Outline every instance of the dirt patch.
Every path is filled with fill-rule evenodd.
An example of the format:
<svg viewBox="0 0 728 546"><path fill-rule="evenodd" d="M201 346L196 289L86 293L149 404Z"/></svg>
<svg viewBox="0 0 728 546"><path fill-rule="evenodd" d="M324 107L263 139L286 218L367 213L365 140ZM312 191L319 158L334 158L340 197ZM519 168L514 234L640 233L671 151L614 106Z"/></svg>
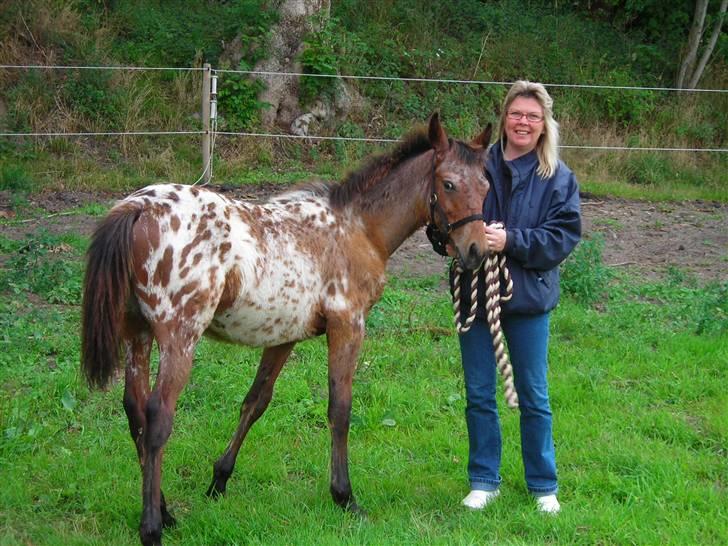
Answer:
<svg viewBox="0 0 728 546"><path fill-rule="evenodd" d="M631 200L594 198L585 194L582 198L582 206L585 237L601 232L605 240L604 261L607 265L628 269L640 277L661 278L671 266L696 276L701 282L728 280L728 204L708 202L652 203ZM90 234L97 221L93 216L68 211L91 203L110 204L123 195L76 192L57 192L37 195L31 198L31 204L43 212L31 220L18 224L0 226L0 234L15 239L22 238L42 227L52 233L69 233ZM389 272L412 277L445 273L447 260L433 252L423 230L419 230L394 253L388 266ZM253 200L261 200L276 191L280 191L280 186L262 185L243 188L223 186L217 189L232 197ZM0 215L11 218L10 196L7 192L0 192Z"/></svg>

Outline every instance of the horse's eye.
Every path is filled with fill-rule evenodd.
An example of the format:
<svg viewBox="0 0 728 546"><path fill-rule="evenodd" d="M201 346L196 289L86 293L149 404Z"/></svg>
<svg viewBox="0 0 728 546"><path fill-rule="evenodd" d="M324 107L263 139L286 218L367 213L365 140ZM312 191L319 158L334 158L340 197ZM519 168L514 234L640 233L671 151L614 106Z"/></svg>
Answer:
<svg viewBox="0 0 728 546"><path fill-rule="evenodd" d="M445 190L450 192L455 190L455 186L454 183L448 180L444 180L443 182L443 186Z"/></svg>

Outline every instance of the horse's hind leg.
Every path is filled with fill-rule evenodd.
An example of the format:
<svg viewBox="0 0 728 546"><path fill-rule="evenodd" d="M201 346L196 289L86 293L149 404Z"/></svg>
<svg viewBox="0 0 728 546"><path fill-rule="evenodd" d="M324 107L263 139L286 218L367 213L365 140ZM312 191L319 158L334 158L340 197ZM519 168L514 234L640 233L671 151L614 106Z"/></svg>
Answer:
<svg viewBox="0 0 728 546"><path fill-rule="evenodd" d="M188 380L191 367L195 343L188 340L193 336L186 337L178 332L174 341L163 341L158 337L160 356L159 372L155 386L147 399L144 415L146 426L143 437L143 453L144 459L142 492L143 504L140 531L141 542L146 546L161 544L161 539L165 508L161 491L161 469L164 447L172 431L174 415L178 398Z"/></svg>
<svg viewBox="0 0 728 546"><path fill-rule="evenodd" d="M207 491L208 496L217 497L225 492L227 482L233 470L238 452L249 429L267 408L272 397L274 383L296 343L289 343L282 345L264 349L255 379L241 406L239 424L233 437L223 454L214 465L212 482Z"/></svg>
<svg viewBox="0 0 728 546"><path fill-rule="evenodd" d="M144 437L146 429L146 405L150 394L149 373L150 354L153 341L149 328L140 320L133 327L130 319L127 324L127 335L124 339L124 345L126 354L125 383L123 402L128 421L131 436L136 448L140 466L143 472L145 460ZM164 495L160 491L160 508L164 527L172 527L176 522L174 517L168 512Z"/></svg>

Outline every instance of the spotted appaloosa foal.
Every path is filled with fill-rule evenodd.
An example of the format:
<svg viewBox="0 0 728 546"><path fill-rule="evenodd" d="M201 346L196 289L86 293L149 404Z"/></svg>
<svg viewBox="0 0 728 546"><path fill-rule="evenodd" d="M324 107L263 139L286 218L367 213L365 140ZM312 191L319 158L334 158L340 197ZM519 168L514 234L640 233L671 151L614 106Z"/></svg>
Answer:
<svg viewBox="0 0 728 546"><path fill-rule="evenodd" d="M442 233L448 233L465 267L476 268L488 253L479 213L489 187L483 169L490 133L490 126L469 144L449 139L434 114L426 131L416 132L392 152L375 158L341 184L315 184L294 189L260 205L232 200L205 188L177 185L154 185L138 191L116 204L97 228L89 250L83 301L82 366L91 386L105 387L120 365L120 351L125 357L124 406L143 472L143 506L139 535L143 544L161 544L162 527L174 524L160 488L163 449L171 433L177 400L189 377L196 345L203 334L241 344L264 347L259 369L241 408L239 425L230 443L216 464L208 495L215 496L224 492L244 437L268 406L276 379L296 342L325 333L328 341L329 400L328 418L332 436L331 493L336 504L358 511L348 475L347 447L354 370L364 335L365 317L384 289L386 261L408 236L428 222L434 222ZM150 352L155 339L159 349L159 369L153 389L149 384Z"/></svg>

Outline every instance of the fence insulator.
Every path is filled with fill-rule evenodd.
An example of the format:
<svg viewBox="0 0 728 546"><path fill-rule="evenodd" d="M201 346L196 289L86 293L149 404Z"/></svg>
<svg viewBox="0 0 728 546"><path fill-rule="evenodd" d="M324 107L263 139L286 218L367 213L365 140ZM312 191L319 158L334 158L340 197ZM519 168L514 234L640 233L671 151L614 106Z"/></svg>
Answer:
<svg viewBox="0 0 728 546"><path fill-rule="evenodd" d="M217 76L214 72L211 77L210 103L210 117L211 121L216 120L217 114Z"/></svg>

